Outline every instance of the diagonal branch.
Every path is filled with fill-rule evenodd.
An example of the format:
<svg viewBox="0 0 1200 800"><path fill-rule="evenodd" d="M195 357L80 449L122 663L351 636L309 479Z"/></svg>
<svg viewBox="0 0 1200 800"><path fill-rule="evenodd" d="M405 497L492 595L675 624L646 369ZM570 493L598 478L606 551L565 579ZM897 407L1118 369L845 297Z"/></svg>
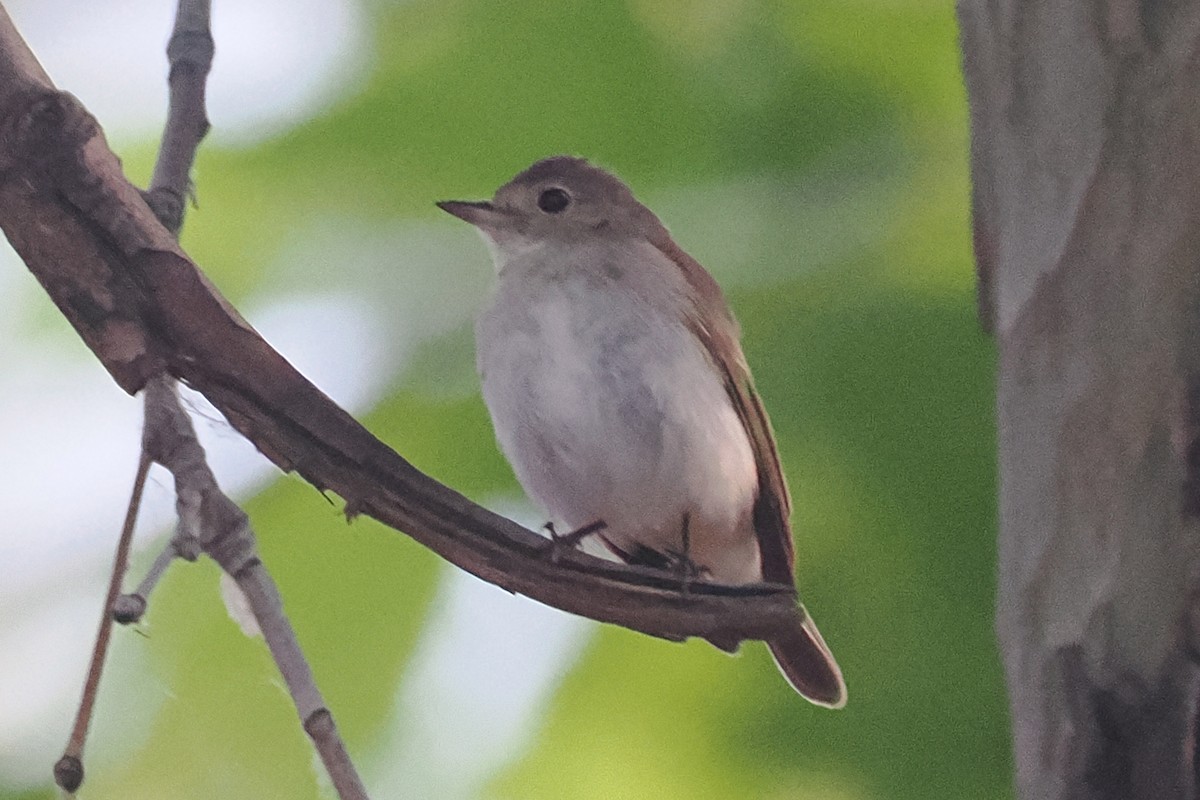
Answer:
<svg viewBox="0 0 1200 800"><path fill-rule="evenodd" d="M573 551L554 563L542 554L545 539L473 503L415 469L304 378L242 319L189 259L123 175L96 122L71 95L57 91L0 8L0 227L55 303L123 389L137 393L153 375L166 371L205 395L237 429L283 470L294 470L320 490L333 490L345 499L347 515L367 514L409 535L457 565L489 582L567 611L666 638L701 636L729 646L743 639L767 638L790 623L798 612L789 586L692 584L685 596L680 580L658 571L618 565Z"/></svg>

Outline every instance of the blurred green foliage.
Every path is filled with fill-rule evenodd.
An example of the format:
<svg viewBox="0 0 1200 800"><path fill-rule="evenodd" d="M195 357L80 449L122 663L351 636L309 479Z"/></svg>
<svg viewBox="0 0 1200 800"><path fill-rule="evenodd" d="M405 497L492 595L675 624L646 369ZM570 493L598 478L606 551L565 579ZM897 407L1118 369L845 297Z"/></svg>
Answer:
<svg viewBox="0 0 1200 800"><path fill-rule="evenodd" d="M992 627L994 552L992 352L975 319L967 205L966 124L952 4L925 0L569 0L558 2L414 1L370 6L375 48L369 82L315 119L275 139L243 150L205 148L196 171L202 209L189 217L184 244L234 302L264 284L252 265L269 263L299 227L325 216L384 226L404 217L434 220L433 199L483 196L536 158L560 152L586 155L620 174L644 198L708 191L719 209L712 219L668 218L682 243L726 283L792 484L801 593L845 667L851 703L837 714L808 707L789 692L759 646L731 659L702 644L673 645L612 628L601 629L553 699L528 751L494 778L485 796L499 798L888 798L1001 798L1011 796L1005 705ZM312 756L260 641L244 639L229 623L213 589L214 567L174 569L152 606L149 638L121 641L151 658L163 704L147 743L110 773L93 776L87 797L316 797ZM347 527L336 508L295 479L284 478L248 506L315 672L353 750L368 750L387 714L441 571L435 556L366 519ZM417 465L478 500L516 491L476 394L441 396L433 387L442 361L469 372L466 324L423 346L414 367L366 421ZM748 249L721 251L718 262L688 239L688 229L714 225L734 236L767 215L770 229ZM153 142L125 155L132 175L148 172ZM311 288L340 288L341 272L333 263ZM477 269L491 269L480 246Z"/></svg>

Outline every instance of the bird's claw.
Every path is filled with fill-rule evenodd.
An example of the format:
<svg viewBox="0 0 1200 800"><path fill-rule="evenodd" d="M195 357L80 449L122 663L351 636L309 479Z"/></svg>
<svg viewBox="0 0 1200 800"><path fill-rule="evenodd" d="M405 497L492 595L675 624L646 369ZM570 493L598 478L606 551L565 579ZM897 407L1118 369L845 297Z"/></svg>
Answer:
<svg viewBox="0 0 1200 800"><path fill-rule="evenodd" d="M583 539L606 528L606 523L600 519L565 534L558 535L552 522L547 522L544 527L549 534L549 538L543 548L543 552L549 551L552 563L558 563L562 552L575 549Z"/></svg>

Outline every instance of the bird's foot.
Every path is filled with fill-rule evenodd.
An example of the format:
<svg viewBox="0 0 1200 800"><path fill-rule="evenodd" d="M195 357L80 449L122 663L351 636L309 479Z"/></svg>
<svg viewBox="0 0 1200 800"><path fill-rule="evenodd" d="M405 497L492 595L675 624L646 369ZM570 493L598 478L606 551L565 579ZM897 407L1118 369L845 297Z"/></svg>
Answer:
<svg viewBox="0 0 1200 800"><path fill-rule="evenodd" d="M672 569L681 584L681 593L686 596L690 594L690 589L693 582L704 578L708 573L707 569L697 564L684 554L678 554L672 553Z"/></svg>
<svg viewBox="0 0 1200 800"><path fill-rule="evenodd" d="M558 534L552 522L547 522L544 527L550 535L548 543L544 550L549 550L551 562L557 563L564 551L573 550L587 537L608 527L603 520L597 520L570 532L565 534Z"/></svg>

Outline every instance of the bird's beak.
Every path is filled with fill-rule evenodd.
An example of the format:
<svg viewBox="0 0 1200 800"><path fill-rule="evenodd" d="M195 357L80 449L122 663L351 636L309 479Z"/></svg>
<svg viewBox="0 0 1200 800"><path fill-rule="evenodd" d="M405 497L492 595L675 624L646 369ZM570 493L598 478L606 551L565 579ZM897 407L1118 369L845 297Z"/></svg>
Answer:
<svg viewBox="0 0 1200 800"><path fill-rule="evenodd" d="M496 227L505 214L489 201L441 201L436 203L438 207L458 218L478 227L492 228Z"/></svg>

